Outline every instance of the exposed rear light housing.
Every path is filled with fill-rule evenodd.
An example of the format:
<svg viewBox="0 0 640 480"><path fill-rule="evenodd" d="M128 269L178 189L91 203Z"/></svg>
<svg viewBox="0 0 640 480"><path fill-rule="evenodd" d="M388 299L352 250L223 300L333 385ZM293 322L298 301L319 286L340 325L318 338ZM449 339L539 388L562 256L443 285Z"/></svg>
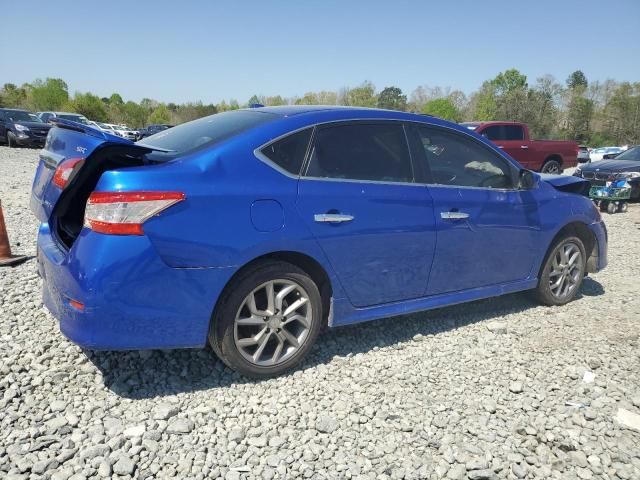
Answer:
<svg viewBox="0 0 640 480"><path fill-rule="evenodd" d="M58 166L54 174L52 181L55 185L61 189L64 189L71 179L77 170L81 167L84 162L85 158L72 158L62 161Z"/></svg>
<svg viewBox="0 0 640 480"><path fill-rule="evenodd" d="M136 192L93 192L88 199L85 212L84 226L98 233L114 235L144 235L143 224L149 219L175 204L185 199L185 194L181 192L163 191L138 191Z"/></svg>

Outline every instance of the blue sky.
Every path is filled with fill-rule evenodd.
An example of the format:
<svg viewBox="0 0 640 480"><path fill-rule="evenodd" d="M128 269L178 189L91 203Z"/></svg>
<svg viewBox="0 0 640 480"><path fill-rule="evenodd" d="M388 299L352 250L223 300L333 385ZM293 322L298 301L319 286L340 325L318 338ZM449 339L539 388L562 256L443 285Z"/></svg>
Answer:
<svg viewBox="0 0 640 480"><path fill-rule="evenodd" d="M196 101L213 102L233 98L243 103L253 94L299 96L310 90L335 90L370 80L380 89L395 84L408 94L418 85L447 86L469 92L507 68L515 67L527 75L531 83L541 74L550 73L562 82L574 69L582 69L590 80L618 79L640 82L640 0L579 1L567 0L349 1L119 1L32 1L27 8L4 8L0 22L0 82L24 83L38 77L60 77L66 80L71 91L91 91L103 96L119 91L127 100L148 97L163 101Z"/></svg>

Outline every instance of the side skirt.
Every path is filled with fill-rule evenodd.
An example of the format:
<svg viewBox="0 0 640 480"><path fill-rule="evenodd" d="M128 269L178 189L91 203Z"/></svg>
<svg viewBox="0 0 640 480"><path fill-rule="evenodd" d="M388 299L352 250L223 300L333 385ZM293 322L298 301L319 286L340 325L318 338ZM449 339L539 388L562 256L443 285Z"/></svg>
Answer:
<svg viewBox="0 0 640 480"><path fill-rule="evenodd" d="M430 296L406 301L373 306L364 308L354 308L347 299L336 300L333 305L333 318L332 327L354 324L387 317L407 314L493 297L516 292L529 290L537 287L537 278L477 288L473 289Z"/></svg>

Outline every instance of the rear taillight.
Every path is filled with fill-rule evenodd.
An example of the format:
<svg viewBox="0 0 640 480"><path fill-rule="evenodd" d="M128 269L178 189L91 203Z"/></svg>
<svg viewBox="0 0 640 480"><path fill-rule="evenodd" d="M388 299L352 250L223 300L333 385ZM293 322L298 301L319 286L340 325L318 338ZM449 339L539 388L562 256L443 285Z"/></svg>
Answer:
<svg viewBox="0 0 640 480"><path fill-rule="evenodd" d="M71 179L73 175L77 172L84 162L85 158L71 158L61 162L58 166L54 174L52 182L61 189L64 189Z"/></svg>
<svg viewBox="0 0 640 480"><path fill-rule="evenodd" d="M93 192L88 199L85 212L84 226L96 232L115 235L144 235L142 226L145 221L184 199L185 195L181 192L151 191L140 191L136 192Z"/></svg>

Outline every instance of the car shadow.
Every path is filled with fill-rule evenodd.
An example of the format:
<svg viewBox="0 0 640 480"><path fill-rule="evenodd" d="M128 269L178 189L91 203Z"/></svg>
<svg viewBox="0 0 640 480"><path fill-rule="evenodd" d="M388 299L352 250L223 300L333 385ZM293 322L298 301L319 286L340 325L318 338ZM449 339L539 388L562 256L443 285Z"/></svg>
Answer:
<svg viewBox="0 0 640 480"><path fill-rule="evenodd" d="M87 357L101 371L105 386L117 395L132 399L160 397L201 390L209 390L241 384L253 384L269 380L256 380L248 379L229 369L207 348L203 349L181 350L163 350L120 352L101 352L84 350ZM307 358L289 375L331 362L334 358L345 357L367 352L377 347L381 348L403 343L418 335L431 336L464 326L511 314L522 312L539 306L528 293L517 293L498 297L364 323L327 330L318 339ZM605 293L601 283L586 277L581 292L582 296L596 296Z"/></svg>

